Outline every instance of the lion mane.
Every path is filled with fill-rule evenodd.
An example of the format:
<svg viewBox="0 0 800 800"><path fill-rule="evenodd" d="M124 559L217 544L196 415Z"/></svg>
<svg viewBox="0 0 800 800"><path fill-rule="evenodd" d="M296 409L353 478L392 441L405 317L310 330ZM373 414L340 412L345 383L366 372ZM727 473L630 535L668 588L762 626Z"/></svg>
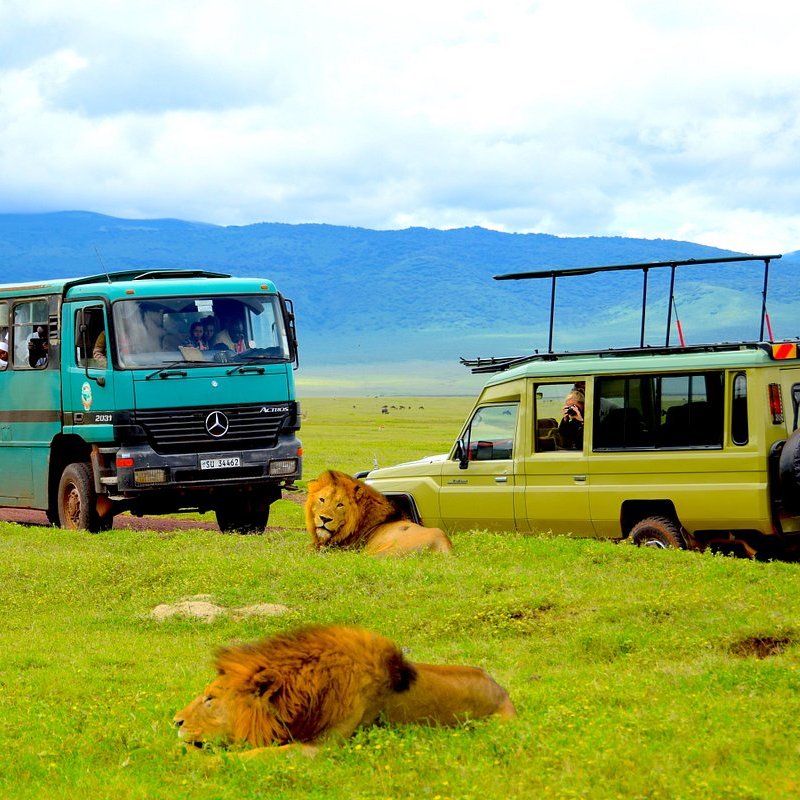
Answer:
<svg viewBox="0 0 800 800"><path fill-rule="evenodd" d="M306 525L315 548L334 547L349 549L363 549L373 555L398 555L426 550L448 553L452 551L452 544L442 529L424 527L408 519L381 493L359 480L336 470L326 470L315 480L310 482L305 507Z"/></svg>
<svg viewBox="0 0 800 800"><path fill-rule="evenodd" d="M181 740L198 745L208 742L249 744L255 748L243 754L246 758L267 750L271 752L290 747L314 747L326 740L348 738L359 726L372 724L380 715L389 723L454 724L462 720L497 714L502 717L516 716L508 695L483 669L409 663L395 643L381 636L362 629L337 626L316 626L285 633L254 643L222 648L215 657L217 677L201 694L173 718Z"/></svg>

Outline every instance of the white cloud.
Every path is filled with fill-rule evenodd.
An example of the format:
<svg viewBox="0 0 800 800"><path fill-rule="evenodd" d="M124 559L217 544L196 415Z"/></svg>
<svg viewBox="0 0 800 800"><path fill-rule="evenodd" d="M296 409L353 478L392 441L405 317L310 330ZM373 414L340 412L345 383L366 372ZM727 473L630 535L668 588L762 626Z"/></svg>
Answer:
<svg viewBox="0 0 800 800"><path fill-rule="evenodd" d="M108 0L9 0L0 6L0 211L79 208L120 215L181 217L230 225L259 221L320 222L387 228L412 224L439 227L481 225L507 231L535 231L565 235L630 235L682 238L745 251L799 249L800 64L794 54L800 7L776 0L754 5L737 0L625 2L478 0L403 3L237 0L116 1L110 14Z"/></svg>

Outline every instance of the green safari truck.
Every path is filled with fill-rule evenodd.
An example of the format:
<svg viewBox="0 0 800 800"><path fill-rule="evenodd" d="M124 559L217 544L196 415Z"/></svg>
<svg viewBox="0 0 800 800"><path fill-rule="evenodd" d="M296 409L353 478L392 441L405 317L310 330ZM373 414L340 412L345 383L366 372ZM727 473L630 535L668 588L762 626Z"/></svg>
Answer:
<svg viewBox="0 0 800 800"><path fill-rule="evenodd" d="M467 363L476 371L491 374L449 453L361 474L370 485L387 495L415 520L453 532L470 529L547 531L584 537L628 538L637 544L658 547L718 548L754 556L794 548L800 541L800 363L797 340L688 345L683 341L660 345L577 353L553 352L551 315L550 348L540 353L513 359L480 359ZM554 281L568 275L606 269L672 268L704 262L690 261L529 273L523 277L549 277ZM581 419L577 427L568 418L575 408ZM765 288L770 260L780 256L767 256L765 260Z"/></svg>
<svg viewBox="0 0 800 800"><path fill-rule="evenodd" d="M95 532L111 528L115 514L127 511L135 515L214 510L222 531L258 532L267 524L270 505L301 476L300 414L295 395L294 370L298 362L293 308L270 281L196 270L132 270L75 279L62 279L0 286L0 496L0 505L45 510L52 524Z"/></svg>

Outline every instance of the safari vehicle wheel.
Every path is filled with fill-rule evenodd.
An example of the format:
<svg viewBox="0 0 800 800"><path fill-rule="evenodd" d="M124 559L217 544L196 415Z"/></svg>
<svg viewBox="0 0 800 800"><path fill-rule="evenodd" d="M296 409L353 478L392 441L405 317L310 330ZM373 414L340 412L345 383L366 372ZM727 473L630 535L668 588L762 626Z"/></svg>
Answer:
<svg viewBox="0 0 800 800"><path fill-rule="evenodd" d="M782 505L786 510L794 512L800 511L800 429L796 429L789 437L784 444L780 454L779 463L779 469Z"/></svg>
<svg viewBox="0 0 800 800"><path fill-rule="evenodd" d="M88 463L71 463L65 468L60 479L57 501L58 521L62 528L72 530L86 530L93 533L109 529L113 523L113 517L101 517L97 512L96 505L97 497L91 467Z"/></svg>
<svg viewBox="0 0 800 800"><path fill-rule="evenodd" d="M631 530L630 539L634 545L665 549L686 549L686 541L678 526L672 519L657 516L644 519L637 523Z"/></svg>
<svg viewBox="0 0 800 800"><path fill-rule="evenodd" d="M215 512L220 531L224 533L257 534L263 533L269 519L270 505L268 501L256 501L235 496L226 498L217 505Z"/></svg>

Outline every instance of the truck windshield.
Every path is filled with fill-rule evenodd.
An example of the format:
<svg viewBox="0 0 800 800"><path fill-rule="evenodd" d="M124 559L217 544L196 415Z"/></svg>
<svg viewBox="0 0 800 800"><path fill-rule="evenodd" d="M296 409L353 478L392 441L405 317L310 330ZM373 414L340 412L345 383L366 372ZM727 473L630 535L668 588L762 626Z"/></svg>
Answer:
<svg viewBox="0 0 800 800"><path fill-rule="evenodd" d="M279 299L273 295L246 296L173 297L154 299L117 301L113 307L113 340L116 351L116 361L122 368L158 368L176 362L185 367L201 367L221 363L265 363L291 360L291 355Z"/></svg>

